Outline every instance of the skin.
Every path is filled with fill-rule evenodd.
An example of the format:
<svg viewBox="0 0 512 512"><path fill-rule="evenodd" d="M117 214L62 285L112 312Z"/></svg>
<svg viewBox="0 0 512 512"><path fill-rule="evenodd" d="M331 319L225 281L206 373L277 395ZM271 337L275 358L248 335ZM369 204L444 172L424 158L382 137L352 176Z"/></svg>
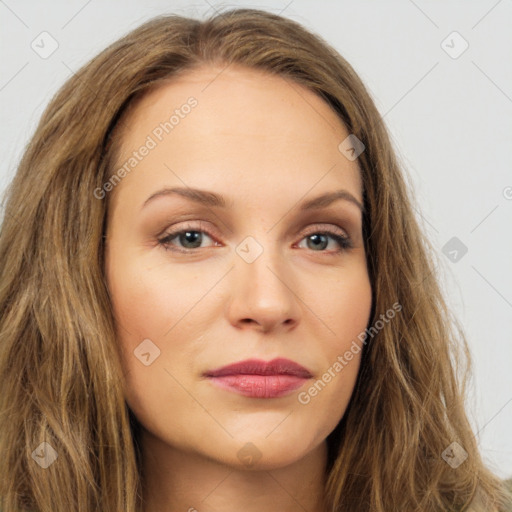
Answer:
<svg viewBox="0 0 512 512"><path fill-rule="evenodd" d="M122 352L126 401L144 428L142 438L145 511L296 511L301 507L312 512L324 511L323 492L327 451L325 439L342 418L352 393L360 363L360 352L307 404L299 403L298 394L308 390L353 344L368 323L371 307L371 290L362 235L362 212L355 203L342 199L320 209L300 213L299 204L327 192L344 189L362 203L362 186L358 164L342 155L337 146L350 134L324 100L298 84L255 70L232 65L226 69L210 66L192 70L150 92L129 111L124 121L117 164L121 166L157 126L192 96L199 102L110 193L106 253L106 273ZM250 358L266 360L285 356L307 368L314 375L301 388L282 398L254 399L214 386L202 372ZM189 187L221 193L232 206L221 208L202 205L175 194L161 196L142 206L151 195L166 187ZM176 236L169 245L190 253L166 250L157 240L176 229L201 231L194 249L189 239ZM160 349L160 355L146 367L133 353L146 338ZM251 264L242 258L236 248L250 235L264 250ZM325 229L351 238L352 248L343 248L329 235L312 244ZM239 455L244 445L253 461Z"/></svg>

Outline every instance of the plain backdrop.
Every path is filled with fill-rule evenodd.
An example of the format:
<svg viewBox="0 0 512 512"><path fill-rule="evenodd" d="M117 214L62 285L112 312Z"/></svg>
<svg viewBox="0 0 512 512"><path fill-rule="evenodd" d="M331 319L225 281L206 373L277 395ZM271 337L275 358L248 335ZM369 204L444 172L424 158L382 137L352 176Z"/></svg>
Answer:
<svg viewBox="0 0 512 512"><path fill-rule="evenodd" d="M200 18L231 7L257 7L291 18L325 38L350 62L367 86L390 131L393 143L417 198L417 214L441 258L442 284L451 307L465 328L474 360L474 377L468 402L468 413L487 464L502 477L512 477L512 58L512 4L511 0L451 1L400 0L390 1L328 1L282 0L221 3L214 0L190 2L179 1L101 0L29 1L0 0L0 105L2 122L0 129L0 193L4 191L41 114L54 93L76 70L109 44L144 21L165 12Z"/></svg>

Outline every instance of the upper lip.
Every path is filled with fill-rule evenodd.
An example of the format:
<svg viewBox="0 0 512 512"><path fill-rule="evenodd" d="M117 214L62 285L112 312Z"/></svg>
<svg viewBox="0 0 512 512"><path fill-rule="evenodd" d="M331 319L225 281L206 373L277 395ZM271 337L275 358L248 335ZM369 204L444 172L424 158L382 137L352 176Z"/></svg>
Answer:
<svg viewBox="0 0 512 512"><path fill-rule="evenodd" d="M295 362L285 358L277 358L267 362L257 359L250 359L230 364L214 370L208 371L204 374L208 377L218 377L230 375L238 375L242 374L251 375L288 375L311 379L312 375L307 369Z"/></svg>

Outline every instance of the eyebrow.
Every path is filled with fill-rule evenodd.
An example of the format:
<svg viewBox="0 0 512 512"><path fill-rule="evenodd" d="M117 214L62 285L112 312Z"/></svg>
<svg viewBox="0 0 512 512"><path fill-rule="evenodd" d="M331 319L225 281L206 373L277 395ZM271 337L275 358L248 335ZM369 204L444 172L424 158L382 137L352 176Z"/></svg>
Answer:
<svg viewBox="0 0 512 512"><path fill-rule="evenodd" d="M187 187L175 187L171 188L164 188L152 194L144 203L142 207L143 208L157 198L175 195L181 196L200 204L211 207L222 208L231 208L233 205L233 201L213 192L204 190ZM319 209L327 207L337 200L344 200L355 204L364 214L364 206L356 197L347 190L342 189L337 191L328 192L304 202L299 206L299 210L304 211Z"/></svg>

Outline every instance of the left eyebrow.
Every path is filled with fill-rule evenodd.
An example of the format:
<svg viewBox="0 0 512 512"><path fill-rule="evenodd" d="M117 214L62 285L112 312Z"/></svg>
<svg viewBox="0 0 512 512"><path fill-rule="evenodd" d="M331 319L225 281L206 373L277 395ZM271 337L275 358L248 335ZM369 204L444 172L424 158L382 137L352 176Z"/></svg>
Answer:
<svg viewBox="0 0 512 512"><path fill-rule="evenodd" d="M173 188L164 188L152 194L144 203L142 208L155 199L161 197L170 196L175 194L186 198L193 201L207 206L221 208L232 208L233 202L214 192L192 188L175 187ZM343 189L326 193L306 201L301 204L299 210L304 211L319 209L326 207L339 200L344 200L355 204L364 213L364 206L358 199L347 190Z"/></svg>
<svg viewBox="0 0 512 512"><path fill-rule="evenodd" d="M346 190L343 189L335 191L326 193L309 200L301 204L300 209L302 211L324 208L330 205L334 202L338 200L344 200L350 202L354 204L359 208L362 213L364 213L364 207L362 203L352 194Z"/></svg>

